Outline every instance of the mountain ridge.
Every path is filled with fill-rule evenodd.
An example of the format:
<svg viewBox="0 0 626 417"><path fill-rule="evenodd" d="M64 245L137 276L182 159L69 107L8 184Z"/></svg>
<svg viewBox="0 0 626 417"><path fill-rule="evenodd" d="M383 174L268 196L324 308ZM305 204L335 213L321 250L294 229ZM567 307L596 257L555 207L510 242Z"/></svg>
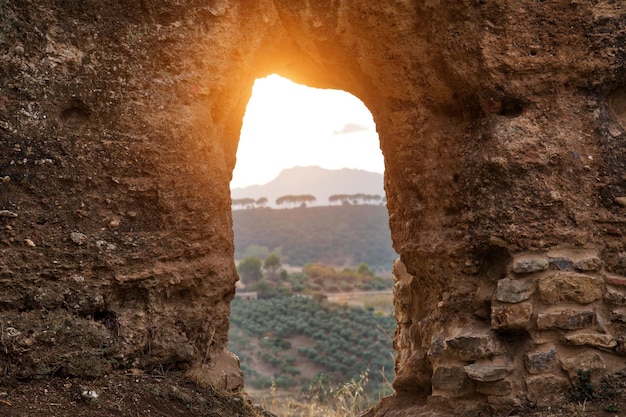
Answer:
<svg viewBox="0 0 626 417"><path fill-rule="evenodd" d="M313 166L303 167L298 166L282 170L280 174L273 180L265 184L231 189L231 196L233 200L245 198L258 199L264 197L268 199L268 206L273 207L277 206L275 202L278 197L285 195L294 195L309 194L315 196L316 201L309 205L318 206L329 205L328 196L339 194L355 194L359 193L384 197L384 179L383 174L358 169L346 168L334 170Z"/></svg>

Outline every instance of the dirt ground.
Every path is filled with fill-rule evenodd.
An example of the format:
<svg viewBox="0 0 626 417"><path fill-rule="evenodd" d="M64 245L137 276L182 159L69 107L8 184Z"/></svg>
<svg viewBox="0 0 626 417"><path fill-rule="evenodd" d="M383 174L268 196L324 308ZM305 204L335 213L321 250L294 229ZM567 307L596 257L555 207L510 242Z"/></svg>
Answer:
<svg viewBox="0 0 626 417"><path fill-rule="evenodd" d="M0 389L0 416L15 417L106 417L112 416L127 417L143 417L147 416L164 417L184 416L191 417L207 416L214 417L242 417L263 416L263 412L255 408L245 396L221 393L208 389L201 389L185 381L181 374L164 375L148 375L137 372L119 373L111 374L102 379L91 381L75 379L54 378L26 381L4 381Z"/></svg>
<svg viewBox="0 0 626 417"><path fill-rule="evenodd" d="M25 381L3 380L0 386L0 416L15 417L107 417L111 416L128 417L172 417L176 416L199 417L271 417L271 414L253 405L247 396L216 392L209 389L201 389L185 381L183 374L151 375L135 372L119 372L110 374L105 378L91 381L67 378L54 378ZM599 386L581 386L569 393L573 398L570 403L557 407L513 409L493 414L498 417L613 417L626 415L626 372L609 378Z"/></svg>

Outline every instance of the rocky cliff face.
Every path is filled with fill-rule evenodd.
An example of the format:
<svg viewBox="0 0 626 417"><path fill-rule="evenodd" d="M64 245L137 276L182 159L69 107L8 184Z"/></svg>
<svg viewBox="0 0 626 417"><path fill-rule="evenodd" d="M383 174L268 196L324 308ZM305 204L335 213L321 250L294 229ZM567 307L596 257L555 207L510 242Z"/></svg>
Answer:
<svg viewBox="0 0 626 417"><path fill-rule="evenodd" d="M624 49L626 10L618 0L551 1L519 0L443 2L437 0L385 2L196 0L182 3L174 0L5 1L0 2L0 226L0 316L3 348L0 357L4 373L25 378L49 374L99 376L111 368L173 366L189 369L191 377L236 388L239 382L236 366L225 366L229 305L235 282L229 188L243 112L255 78L274 72L311 86L344 89L361 98L374 114L386 163L385 185L394 245L402 260L396 265L397 361L396 395L381 406L401 413L447 406L450 414L488 405L494 408L542 401L539 392L573 383L578 369L599 373L617 368L626 350L624 335L625 282L626 108Z"/></svg>

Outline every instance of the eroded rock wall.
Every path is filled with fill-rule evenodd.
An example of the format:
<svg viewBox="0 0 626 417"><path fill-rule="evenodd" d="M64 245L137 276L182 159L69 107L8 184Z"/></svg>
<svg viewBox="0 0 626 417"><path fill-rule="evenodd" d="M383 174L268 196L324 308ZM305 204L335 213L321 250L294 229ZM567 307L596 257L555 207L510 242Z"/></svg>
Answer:
<svg viewBox="0 0 626 417"><path fill-rule="evenodd" d="M575 368L589 366L594 373L616 369L624 353L624 199L626 195L624 59L626 11L620 1L599 0L559 1L326 1L144 0L130 4L114 0L7 1L0 3L0 178L1 239L0 278L4 350L0 354L5 374L23 377L56 374L98 376L116 367L184 367L198 380L207 372L236 386L236 370L216 367L226 355L228 307L236 282L228 184L234 164L241 119L255 79L274 71L311 86L344 89L361 98L374 114L386 163L385 184L394 246L402 259L396 264L397 367L396 394L371 412L416 413L420 407L448 407L447 412L458 413L486 405L490 408L538 402L536 392L576 381Z"/></svg>

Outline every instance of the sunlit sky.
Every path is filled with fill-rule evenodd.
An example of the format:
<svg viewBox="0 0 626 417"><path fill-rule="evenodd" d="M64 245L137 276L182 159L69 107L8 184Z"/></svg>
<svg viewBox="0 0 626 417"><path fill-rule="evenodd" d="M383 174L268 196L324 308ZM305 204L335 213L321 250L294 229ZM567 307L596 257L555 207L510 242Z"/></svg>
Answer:
<svg viewBox="0 0 626 417"><path fill-rule="evenodd" d="M329 169L352 168L383 173L384 165L374 121L368 108L358 99L345 91L316 89L296 84L275 74L255 82L243 123L231 188L238 188L271 182L283 169L298 166L318 166Z"/></svg>

